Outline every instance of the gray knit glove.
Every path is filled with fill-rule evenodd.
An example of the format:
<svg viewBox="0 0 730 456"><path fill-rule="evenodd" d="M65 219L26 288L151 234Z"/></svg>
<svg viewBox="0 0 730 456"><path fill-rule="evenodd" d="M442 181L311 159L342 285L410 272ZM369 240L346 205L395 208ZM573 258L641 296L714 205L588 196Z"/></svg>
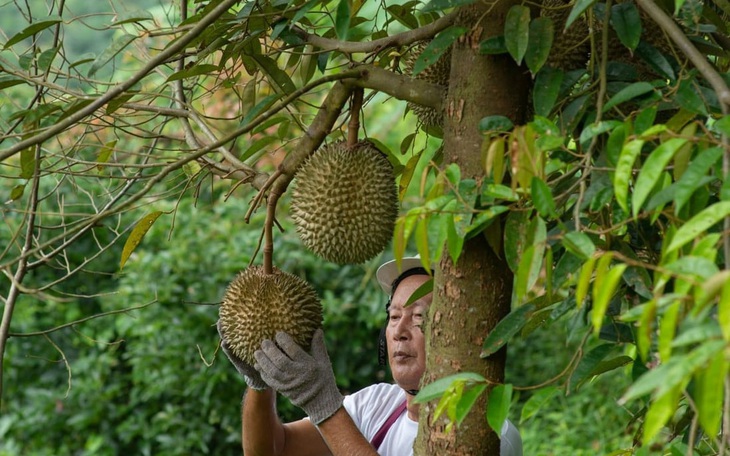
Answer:
<svg viewBox="0 0 730 456"><path fill-rule="evenodd" d="M238 357L230 351L220 329L220 319L216 324L221 342L221 348L223 352L236 369L243 377L249 388L257 390L263 390L269 387L262 379L260 374L255 368Z"/></svg>
<svg viewBox="0 0 730 456"><path fill-rule="evenodd" d="M257 350L254 355L257 362L255 366L264 381L273 388L288 398L307 413L314 424L319 424L331 416L342 406L343 398L338 389L325 345L323 332L320 328L314 334L311 346L311 354L302 349L288 334L281 332L276 334L275 341L267 340L263 341L261 350Z"/></svg>

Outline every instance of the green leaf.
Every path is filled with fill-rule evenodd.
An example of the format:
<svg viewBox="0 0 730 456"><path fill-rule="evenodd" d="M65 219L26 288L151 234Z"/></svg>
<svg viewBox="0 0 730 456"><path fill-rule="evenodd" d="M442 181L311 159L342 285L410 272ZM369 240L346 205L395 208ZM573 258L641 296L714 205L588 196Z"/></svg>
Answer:
<svg viewBox="0 0 730 456"><path fill-rule="evenodd" d="M726 359L724 353L720 352L711 361L709 365L705 370L698 372L695 385L695 402L698 412L700 423L708 435L717 435L720 430L724 392L724 379L727 377L730 365Z"/></svg>
<svg viewBox="0 0 730 456"><path fill-rule="evenodd" d="M241 122L241 126L245 126L250 124L260 114L270 107L281 95L273 94L266 97L258 103L253 108L248 111Z"/></svg>
<svg viewBox="0 0 730 456"><path fill-rule="evenodd" d="M113 152L118 141L117 139L105 143L99 152L97 159L97 169L101 172L104 168L103 164L108 162Z"/></svg>
<svg viewBox="0 0 730 456"><path fill-rule="evenodd" d="M609 255L604 255L599 261L593 289L593 299L592 322L594 329L594 333L598 335L611 298L627 266L626 264L620 264L613 267L603 276L601 272L601 261Z"/></svg>
<svg viewBox="0 0 730 456"><path fill-rule="evenodd" d="M50 68L61 46L57 46L41 53L38 58L38 68L39 72L43 73L47 72Z"/></svg>
<svg viewBox="0 0 730 456"><path fill-rule="evenodd" d="M29 147L22 150L20 155L21 161L21 170L20 177L27 179L32 178L35 172L36 162L36 156L35 151L33 147Z"/></svg>
<svg viewBox="0 0 730 456"><path fill-rule="evenodd" d="M509 411L512 401L513 386L510 384L500 384L493 388L489 395L487 411L487 419L489 424L493 431L500 435L502 427L509 413Z"/></svg>
<svg viewBox="0 0 730 456"><path fill-rule="evenodd" d="M121 270L124 266L130 256L143 239L146 234L155 222L163 212L161 211L156 211L148 214L139 221L132 230L124 245L119 268Z"/></svg>
<svg viewBox="0 0 730 456"><path fill-rule="evenodd" d="M537 177L533 177L531 183L531 192L533 203L541 216L546 219L555 218L557 214L554 200L550 189L544 181Z"/></svg>
<svg viewBox="0 0 730 456"><path fill-rule="evenodd" d="M581 133L580 138L580 143L586 143L595 137L599 135L612 130L617 127L622 125L622 123L617 121L602 121L596 124L592 123L585 127Z"/></svg>
<svg viewBox="0 0 730 456"><path fill-rule="evenodd" d="M626 2L612 6L611 11L611 24L616 32L621 43L633 51L638 46L642 30L642 26L639 12L634 3L630 2Z"/></svg>
<svg viewBox="0 0 730 456"><path fill-rule="evenodd" d="M640 171L635 184L632 196L632 211L635 218L649 194L658 180L662 172L674 155L675 152L688 141L682 138L672 138L663 143L652 152L646 160Z"/></svg>
<svg viewBox="0 0 730 456"><path fill-rule="evenodd" d="M22 84L27 82L23 80L11 75L0 75L0 90L17 85Z"/></svg>
<svg viewBox="0 0 730 456"><path fill-rule="evenodd" d="M49 16L41 21L32 24L23 29L22 31L16 34L8 40L8 42L4 45L4 49L7 49L15 44L16 44L31 36L64 21L60 16Z"/></svg>
<svg viewBox="0 0 730 456"><path fill-rule="evenodd" d="M412 75L415 76L431 65L437 62L442 55L449 49L455 40L468 31L467 28L452 26L438 34L427 46L418 57L413 67Z"/></svg>
<svg viewBox="0 0 730 456"><path fill-rule="evenodd" d="M510 209L505 206L491 206L488 208L480 211L473 219L471 225L466 229L466 236L468 237L476 230L483 229L490 225L493 220L500 214L506 212ZM463 246L464 237L461 237Z"/></svg>
<svg viewBox="0 0 730 456"><path fill-rule="evenodd" d="M713 340L705 343L688 353L674 356L667 362L655 368L648 371L643 375L628 389L619 402L622 405L630 401L653 392L655 397L661 397L672 389L689 380L695 371L705 365L725 348L725 340Z"/></svg>
<svg viewBox="0 0 730 456"><path fill-rule="evenodd" d="M512 189L504 185L486 184L482 193L482 199L489 199L493 198L498 199L502 199L508 201L515 201L519 200L519 195Z"/></svg>
<svg viewBox="0 0 730 456"><path fill-rule="evenodd" d="M626 139L626 129L623 125L615 128L610 134L606 144L606 159L609 165L614 167L617 165L620 155L622 149Z"/></svg>
<svg viewBox="0 0 730 456"><path fill-rule="evenodd" d="M510 269L514 272L516 272L522 252L525 249L528 242L528 229L530 222L530 213L527 211L510 211L505 222L505 256Z"/></svg>
<svg viewBox="0 0 730 456"><path fill-rule="evenodd" d="M125 34L113 40L111 45L106 48L93 62L87 74L88 77L92 77L100 69L110 61L125 48L131 43L138 38L137 35Z"/></svg>
<svg viewBox="0 0 730 456"><path fill-rule="evenodd" d="M407 300L403 307L407 307L419 299L433 292L433 278L429 278L429 279L417 288Z"/></svg>
<svg viewBox="0 0 730 456"><path fill-rule="evenodd" d="M550 113L558 98L563 80L564 74L561 70L548 67L543 67L537 74L535 80L533 98L533 103L536 115L547 117Z"/></svg>
<svg viewBox="0 0 730 456"><path fill-rule="evenodd" d="M697 82L692 78L687 79L683 79L679 82L679 86L676 91L674 98L675 103L685 109L697 114L706 115L708 114L706 106L697 86Z"/></svg>
<svg viewBox="0 0 730 456"><path fill-rule="evenodd" d="M570 13L566 22L564 30L567 30L574 21L590 7L597 1L595 0L577 0Z"/></svg>
<svg viewBox="0 0 730 456"><path fill-rule="evenodd" d="M279 143L279 138L273 135L268 135L260 138L253 142L246 150L241 153L240 158L241 161L245 161L249 159L253 156L258 152L273 143Z"/></svg>
<svg viewBox="0 0 730 456"><path fill-rule="evenodd" d="M730 136L730 115L726 115L715 121L712 126L713 130L725 135Z"/></svg>
<svg viewBox="0 0 730 456"><path fill-rule="evenodd" d="M259 54L255 54L251 56L266 75L270 83L278 93L290 94L296 90L296 87L286 72L280 69L272 58Z"/></svg>
<svg viewBox="0 0 730 456"><path fill-rule="evenodd" d="M674 414L677 408L679 397L682 391L678 386L655 400L649 406L644 421L642 441L647 446L654 438Z"/></svg>
<svg viewBox="0 0 730 456"><path fill-rule="evenodd" d="M636 53L658 73L672 81L676 81L676 75L671 65L663 54L658 50L646 42L644 41L640 41L636 49Z"/></svg>
<svg viewBox="0 0 730 456"><path fill-rule="evenodd" d="M576 285L575 294L576 306L581 307L585 298L587 295L596 261L596 257L591 257L581 266Z"/></svg>
<svg viewBox="0 0 730 456"><path fill-rule="evenodd" d="M520 5L513 5L507 13L505 21L504 37L507 50L519 66L527 50L529 38L530 18L530 11L528 7Z"/></svg>
<svg viewBox="0 0 730 456"><path fill-rule="evenodd" d="M486 383L486 379L482 376L476 373L470 372L462 372L451 375L438 379L422 388L414 399L415 402L420 404L429 402L442 396L445 391L453 384L457 382L463 382L467 384L471 384Z"/></svg>
<svg viewBox="0 0 730 456"><path fill-rule="evenodd" d="M520 419L520 423L522 423L533 416L544 406L548 403L559 390L556 386L549 386L540 389L530 396L530 397L525 403L522 409Z"/></svg>
<svg viewBox="0 0 730 456"><path fill-rule="evenodd" d="M166 82L170 82L178 80L186 79L192 77L210 73L220 70L217 65L207 64L199 64L182 70L174 73L167 78Z"/></svg>
<svg viewBox="0 0 730 456"><path fill-rule="evenodd" d="M527 49L525 55L525 61L528 67L533 74L537 74L547 60L552 46L554 34L554 28L552 20L546 17L539 17L532 21L529 26L529 37Z"/></svg>
<svg viewBox="0 0 730 456"><path fill-rule="evenodd" d="M627 200L629 184L633 170L633 166L640 153L645 141L640 139L635 139L624 145L619 156L614 175L614 192L617 202L624 212L628 212L628 204Z"/></svg>
<svg viewBox="0 0 730 456"><path fill-rule="evenodd" d="M642 95L643 95L654 90L654 86L647 82L638 82L631 84L617 92L603 107L602 111L604 113L613 107ZM622 5L634 5L630 3L619 4Z"/></svg>
<svg viewBox="0 0 730 456"><path fill-rule="evenodd" d="M536 245L532 244L527 246L522 255L517 271L514 288L514 298L516 303L520 303L536 281L542 268L544 253L544 245Z"/></svg>
<svg viewBox="0 0 730 456"><path fill-rule="evenodd" d="M442 11L447 9L452 8L469 5L474 3L478 0L431 0L422 10L423 13L427 12Z"/></svg>
<svg viewBox="0 0 730 456"><path fill-rule="evenodd" d="M113 22L116 26L129 23L137 23L145 21L153 21L154 17L149 11L141 10L135 10L128 12L123 12L118 15Z"/></svg>
<svg viewBox="0 0 730 456"><path fill-rule="evenodd" d="M479 130L483 133L494 132L501 132L508 131L512 129L514 125L510 119L504 116L500 115L492 115L481 119L478 126Z"/></svg>
<svg viewBox="0 0 730 456"><path fill-rule="evenodd" d="M567 250L576 256L584 260L587 260L592 257L596 249L595 245L588 235L584 233L576 231L571 231L564 236L562 242L566 249Z"/></svg>
<svg viewBox="0 0 730 456"><path fill-rule="evenodd" d="M730 201L721 201L710 206L694 216L678 229L666 250L665 255L670 252L674 251L700 236L704 232L730 214Z"/></svg>
<svg viewBox="0 0 730 456"><path fill-rule="evenodd" d="M507 46L506 48L505 40L503 35L491 37L481 42L479 48L479 53L485 55L495 55L508 53Z"/></svg>
<svg viewBox="0 0 730 456"><path fill-rule="evenodd" d="M290 21L291 24L294 24L300 21L315 5L322 0L310 0L299 8Z"/></svg>
<svg viewBox="0 0 730 456"><path fill-rule="evenodd" d="M350 27L350 0L340 0L339 4L337 8L335 19L335 28L336 34L339 39L343 41L347 40L348 34Z"/></svg>
<svg viewBox="0 0 730 456"><path fill-rule="evenodd" d="M704 150L691 160L689 166L677 183L675 184L677 188L674 193L674 212L676 216L679 212L689 200L692 195L696 190L705 185L704 179L713 166L722 156L722 149L718 147Z"/></svg>
<svg viewBox="0 0 730 456"><path fill-rule="evenodd" d="M536 308L534 304L529 303L519 307L511 312L496 325L489 333L483 344L480 357L485 358L495 353L500 349L518 332L522 329L532 315Z"/></svg>
<svg viewBox="0 0 730 456"><path fill-rule="evenodd" d="M22 185L17 185L15 186L11 189L10 198L13 202L19 199L23 196L26 185L24 184L20 184Z"/></svg>
<svg viewBox="0 0 730 456"><path fill-rule="evenodd" d="M617 345L609 343L604 343L592 349L584 355L580 362L568 380L569 386L568 392L571 391L571 388L584 382L593 376L592 373L603 360Z"/></svg>
<svg viewBox="0 0 730 456"><path fill-rule="evenodd" d="M717 317L723 336L726 341L730 342L730 281L726 281L722 288L718 304L718 317Z"/></svg>
<svg viewBox="0 0 730 456"><path fill-rule="evenodd" d="M456 406L456 410L455 417L457 426L461 425L461 424L473 407L479 397L487 388L487 384L478 384L470 388L466 389L463 393Z"/></svg>

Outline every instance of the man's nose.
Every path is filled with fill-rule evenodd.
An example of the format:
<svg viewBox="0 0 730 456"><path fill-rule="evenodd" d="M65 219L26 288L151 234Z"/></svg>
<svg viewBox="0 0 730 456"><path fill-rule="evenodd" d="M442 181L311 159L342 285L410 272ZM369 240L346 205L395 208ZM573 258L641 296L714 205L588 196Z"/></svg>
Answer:
<svg viewBox="0 0 730 456"><path fill-rule="evenodd" d="M411 318L406 316L401 317L396 326L395 334L396 339L400 340L409 339L412 337L410 331L414 328L413 322Z"/></svg>

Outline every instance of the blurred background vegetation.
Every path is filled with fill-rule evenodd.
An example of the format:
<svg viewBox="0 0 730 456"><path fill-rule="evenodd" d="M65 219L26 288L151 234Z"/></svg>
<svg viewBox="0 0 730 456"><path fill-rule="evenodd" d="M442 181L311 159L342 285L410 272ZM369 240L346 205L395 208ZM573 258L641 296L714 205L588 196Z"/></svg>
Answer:
<svg viewBox="0 0 730 456"><path fill-rule="evenodd" d="M10 338L6 359L6 389L0 409L0 455L104 455L127 454L155 455L236 454L240 449L240 400L245 385L231 365L217 353L216 310L227 283L249 262L259 240L261 219L245 225L242 219L253 193L208 180L178 199L159 198L147 208L165 212L120 272L121 244L114 244L94 262L94 270L82 272L61 284L65 296L39 300L24 295L18 303L10 331L30 335L96 314L140 307L65 327L51 333ZM523 406L531 396L531 387L545 380L547 371L558 374L567 366L579 341L565 346L571 332L582 333L587 326L584 313L518 340L509 347L507 381L522 386L510 415L522 432L526 455L604 455L631 445L632 430L623 428L628 412L615 403L629 383L630 372L617 371L564 395L560 392L547 400L540 413L523 420ZM364 265L342 267L319 260L301 246L289 220L281 219L284 233L276 236L275 265L304 278L315 287L324 305L327 342L338 382L345 393L378 381L389 381L388 373L377 364L377 336L384 317L384 299L372 275L379 264L393 256L390 251ZM67 1L67 8L76 16L89 18L66 26L65 50L76 57L101 53L113 39L114 30L99 34L94 21L119 12L122 2ZM405 113L405 103L381 103L376 114L364 120L366 133L397 151L403 137L415 130L412 115ZM76 266L97 252L97 236L107 235L102 227L68 250L67 262ZM0 7L0 27L4 42L27 24L12 2ZM107 190L100 181L78 177L75 191L61 195L67 204ZM124 9L141 8L162 21L173 9L158 0L124 0ZM16 242L11 236L23 213L1 209L0 247ZM47 283L56 272L51 268L38 268L24 284ZM280 411L284 420L299 418L301 411L282 401ZM33 96L26 85L5 93L17 101ZM13 182L0 179L0 201L8 201ZM434 148L435 141L419 134L414 147ZM44 16L43 3L30 2L35 14ZM10 282L2 275L0 293L7 294ZM131 226L135 220L121 216L119 227ZM186 177L182 175L168 185L182 185Z"/></svg>

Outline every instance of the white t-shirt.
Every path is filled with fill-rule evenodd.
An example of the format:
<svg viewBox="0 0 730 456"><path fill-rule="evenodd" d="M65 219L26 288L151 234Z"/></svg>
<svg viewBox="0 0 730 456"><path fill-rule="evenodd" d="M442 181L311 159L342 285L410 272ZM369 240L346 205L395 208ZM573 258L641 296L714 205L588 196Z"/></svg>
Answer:
<svg viewBox="0 0 730 456"><path fill-rule="evenodd" d="M346 396L344 400L344 406L356 425L367 440L370 442L391 414L405 399L405 393L398 385L392 384L380 383L365 388L351 395ZM418 431L418 423L408 418L406 411L399 416L386 435L378 451L380 456L413 456L413 445ZM500 456L522 456L522 443L518 429L507 419L501 429L501 435Z"/></svg>

